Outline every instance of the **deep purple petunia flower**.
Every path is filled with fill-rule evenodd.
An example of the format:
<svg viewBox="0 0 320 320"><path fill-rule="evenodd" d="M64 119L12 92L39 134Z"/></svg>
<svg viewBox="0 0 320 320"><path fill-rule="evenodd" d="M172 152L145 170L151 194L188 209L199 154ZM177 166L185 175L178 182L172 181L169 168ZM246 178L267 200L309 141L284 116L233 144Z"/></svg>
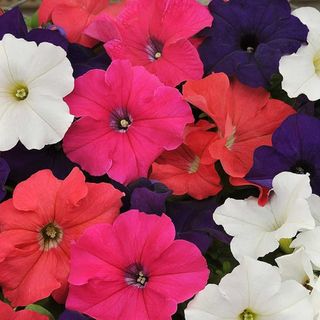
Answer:
<svg viewBox="0 0 320 320"><path fill-rule="evenodd" d="M10 169L9 180L15 183L18 183L26 179L38 171L44 169L50 169L57 178L61 179L65 179L71 171L76 165L69 160L65 155L59 143L58 144L47 146L40 150L27 150L20 142L12 149L5 152L1 152L1 156L9 165Z"/></svg>
<svg viewBox="0 0 320 320"><path fill-rule="evenodd" d="M279 173L285 171L289 171L302 174L309 173L313 193L320 195L320 120L310 116L301 114L296 114L288 117L274 133L272 137L272 147L266 146L259 147L254 154L254 164L250 171L246 177L247 180L257 184L268 188L272 188L272 179Z"/></svg>
<svg viewBox="0 0 320 320"><path fill-rule="evenodd" d="M278 72L279 60L283 55L295 53L306 40L308 32L308 28L301 23L299 19L291 15L291 10L287 0L212 0L208 7L215 18L212 27L206 31L207 38L199 48L199 52L207 73L214 71L217 72L223 72L231 76L236 76L242 82L252 87L266 86L271 78L272 75Z"/></svg>
<svg viewBox="0 0 320 320"><path fill-rule="evenodd" d="M60 316L58 320L87 320L92 319L88 317L79 313L78 312L65 310Z"/></svg>
<svg viewBox="0 0 320 320"><path fill-rule="evenodd" d="M5 188L5 184L9 174L10 169L7 163L4 159L0 158L0 202L5 197L6 193Z"/></svg>
<svg viewBox="0 0 320 320"><path fill-rule="evenodd" d="M29 33L27 27L22 14L19 8L15 7L7 12L0 16L0 41L4 35L8 33L13 35L18 38L23 38L29 41L34 41L38 44L42 42L48 42L61 47L67 51L68 43L65 37L63 37L59 30L40 29L33 29Z"/></svg>
<svg viewBox="0 0 320 320"><path fill-rule="evenodd" d="M76 78L82 75L88 71L92 69L101 69L106 70L110 64L111 60L104 50L101 52L95 53L93 49L87 48L78 44L69 44L68 53L67 57L71 61L74 71L73 76Z"/></svg>

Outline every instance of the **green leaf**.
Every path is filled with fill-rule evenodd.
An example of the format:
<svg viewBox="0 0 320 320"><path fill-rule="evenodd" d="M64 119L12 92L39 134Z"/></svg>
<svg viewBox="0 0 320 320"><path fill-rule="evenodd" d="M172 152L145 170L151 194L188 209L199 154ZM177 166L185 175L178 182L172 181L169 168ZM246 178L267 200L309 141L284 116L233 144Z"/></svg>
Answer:
<svg viewBox="0 0 320 320"><path fill-rule="evenodd" d="M43 307L39 305L33 304L29 304L31 305L26 306L26 308L24 309L34 311L38 313L49 317L47 318L51 320L55 320L55 319L51 313L46 309Z"/></svg>

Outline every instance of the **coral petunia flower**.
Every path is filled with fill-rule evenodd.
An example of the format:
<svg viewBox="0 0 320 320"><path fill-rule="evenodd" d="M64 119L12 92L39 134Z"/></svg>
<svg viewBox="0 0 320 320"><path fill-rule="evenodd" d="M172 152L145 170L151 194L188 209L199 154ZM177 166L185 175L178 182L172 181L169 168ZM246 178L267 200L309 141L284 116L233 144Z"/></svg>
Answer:
<svg viewBox="0 0 320 320"><path fill-rule="evenodd" d="M48 317L35 312L30 310L23 310L16 312L7 304L1 301L0 302L0 310L1 320L48 320Z"/></svg>
<svg viewBox="0 0 320 320"><path fill-rule="evenodd" d="M184 144L175 150L163 152L152 166L152 171L151 178L160 181L173 190L173 194L178 195L188 194L196 199L201 200L217 194L222 188L220 184L220 178L214 167L214 160L203 163L203 154L207 152L208 145L219 139L217 133L203 130L210 124L205 121L201 121L205 126L192 128L192 131L186 135Z"/></svg>
<svg viewBox="0 0 320 320"><path fill-rule="evenodd" d="M113 62L106 72L101 70L92 70L76 80L75 91L66 98L72 114L81 118L73 124L64 139L63 148L70 160L78 164L92 175L97 176L107 174L116 181L127 184L140 177L146 177L152 162L165 150L171 150L177 148L183 141L183 132L186 125L194 120L188 103L183 100L182 96L177 89L164 86L158 78L148 72L142 67L132 67L129 61L118 60Z"/></svg>
<svg viewBox="0 0 320 320"><path fill-rule="evenodd" d="M175 228L170 219L165 215L159 216L146 214L135 210L131 210L119 216L113 224L100 224L89 228L72 248L71 261L71 270L69 280L71 285L66 305L68 309L79 311L100 320L127 320L131 319L148 320L168 320L175 311L178 303L185 301L204 288L209 274L205 259L195 245L184 240L175 240Z"/></svg>
<svg viewBox="0 0 320 320"><path fill-rule="evenodd" d="M219 139L211 143L208 148L212 158L220 161L226 173L233 177L244 177L252 166L254 149L262 145L271 145L271 138L272 134L280 125L282 121L295 112L290 106L281 101L270 98L270 94L262 88L256 89L245 86L236 80L230 83L228 77L222 73L213 74L201 80L187 82L184 86L183 91L185 99L200 109L215 121L218 128Z"/></svg>
<svg viewBox="0 0 320 320"><path fill-rule="evenodd" d="M74 43L79 43L85 46L92 47L97 41L83 34L83 30L89 25L98 14L103 13L113 16L118 15L129 0L115 0L117 1L104 0L43 0L39 9L39 22L42 24L51 21L55 24L63 28L67 35L69 41Z"/></svg>
<svg viewBox="0 0 320 320"><path fill-rule="evenodd" d="M109 223L113 221L120 211L122 193L108 184L103 183L99 184L85 183L85 177L79 169L75 168L66 179L62 181L55 178L50 170L42 170L32 176L27 180L17 185L13 194L13 198L4 202L0 206L0 221L1 225L0 242L0 284L6 297L13 306L26 305L47 297L52 293L54 298L59 302L63 302L67 292L67 279L69 272L70 246L71 242L77 239L87 227L97 223Z"/></svg>
<svg viewBox="0 0 320 320"><path fill-rule="evenodd" d="M139 65L143 66L150 72L158 76L161 81L166 85L175 86L184 81L190 79L200 79L203 75L203 66L196 48L189 40L189 39L204 28L209 27L212 23L212 17L207 8L199 3L195 0L142 0L131 3L116 20L112 20L107 16L101 15L91 24L85 32L88 35L101 41L105 42L105 48L108 54L113 60L118 59L129 59L133 65Z"/></svg>

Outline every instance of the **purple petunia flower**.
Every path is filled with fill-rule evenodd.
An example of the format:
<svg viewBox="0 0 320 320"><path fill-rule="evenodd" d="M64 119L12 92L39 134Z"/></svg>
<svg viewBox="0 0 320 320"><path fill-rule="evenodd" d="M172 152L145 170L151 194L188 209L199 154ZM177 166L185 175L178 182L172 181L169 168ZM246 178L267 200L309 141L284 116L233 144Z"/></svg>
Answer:
<svg viewBox="0 0 320 320"><path fill-rule="evenodd" d="M254 163L249 173L247 174L246 179L254 183L268 188L272 188L272 179L279 173L285 171L289 171L302 174L309 173L313 193L320 195L320 120L313 117L301 114L296 114L288 117L274 133L272 137L272 147L266 146L259 147L254 154Z"/></svg>
<svg viewBox="0 0 320 320"><path fill-rule="evenodd" d="M4 187L10 171L9 167L7 163L4 159L0 158L0 202L5 197L6 193L5 189Z"/></svg>
<svg viewBox="0 0 320 320"><path fill-rule="evenodd" d="M68 43L66 38L62 36L58 30L40 29L33 29L29 33L27 27L22 14L19 8L16 7L0 16L0 41L4 35L8 33L13 35L17 38L22 38L28 41L34 41L38 44L42 42L48 42L61 47L67 51Z"/></svg>
<svg viewBox="0 0 320 320"><path fill-rule="evenodd" d="M199 52L205 67L206 73L213 72L223 72L231 76L235 75L242 82L252 87L266 86L272 75L278 72L280 58L284 55L294 53L306 40L308 32L308 28L297 18L291 15L291 10L287 0L212 0L208 7L215 18L212 27L206 31L207 38L199 48Z"/></svg>
<svg viewBox="0 0 320 320"><path fill-rule="evenodd" d="M79 313L78 312L65 310L61 315L60 314L59 320L87 320L92 319L88 317Z"/></svg>

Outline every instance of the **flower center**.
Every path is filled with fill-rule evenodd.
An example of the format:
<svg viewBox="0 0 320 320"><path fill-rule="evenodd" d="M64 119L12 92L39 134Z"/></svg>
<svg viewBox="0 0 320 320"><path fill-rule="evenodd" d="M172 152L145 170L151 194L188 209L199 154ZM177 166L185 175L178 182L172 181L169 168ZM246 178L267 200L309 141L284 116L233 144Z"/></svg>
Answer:
<svg viewBox="0 0 320 320"><path fill-rule="evenodd" d="M318 52L317 52L313 59L314 69L315 67L315 71L319 76L320 74L320 51Z"/></svg>
<svg viewBox="0 0 320 320"><path fill-rule="evenodd" d="M40 232L40 244L42 248L46 251L51 249L57 247L58 245L61 241L63 236L63 232L62 230L56 223L52 222L43 227Z"/></svg>
<svg viewBox="0 0 320 320"><path fill-rule="evenodd" d="M256 316L254 313L247 309L246 308L242 314L240 314L240 319L243 320L255 320Z"/></svg>
<svg viewBox="0 0 320 320"><path fill-rule="evenodd" d="M200 158L197 156L196 155L193 161L190 165L188 171L189 174L196 173L198 171L200 164Z"/></svg>
<svg viewBox="0 0 320 320"><path fill-rule="evenodd" d="M297 174L305 174L309 173L311 175L313 174L314 170L313 166L308 163L305 161L298 161L297 163L290 168L290 171Z"/></svg>
<svg viewBox="0 0 320 320"><path fill-rule="evenodd" d="M19 101L24 100L28 97L29 92L27 87L24 85L17 85L13 90L12 95L13 93L14 98Z"/></svg>
<svg viewBox="0 0 320 320"><path fill-rule="evenodd" d="M248 52L249 53L254 53L259 44L259 42L258 37L254 34L248 33L250 34L245 34L241 37L240 41L240 45L241 49Z"/></svg>
<svg viewBox="0 0 320 320"><path fill-rule="evenodd" d="M154 38L150 38L147 45L145 49L148 56L148 58L150 61L154 61L160 58L161 58L162 54L163 46L162 42L161 42Z"/></svg>
<svg viewBox="0 0 320 320"><path fill-rule="evenodd" d="M235 126L232 130L231 134L227 137L226 143L225 145L227 149L231 150L233 145L235 141L235 136L236 130Z"/></svg>
<svg viewBox="0 0 320 320"><path fill-rule="evenodd" d="M144 288L147 284L149 280L149 278L141 265L137 264L133 264L126 268L125 276L125 280L128 285L135 286L139 288Z"/></svg>
<svg viewBox="0 0 320 320"><path fill-rule="evenodd" d="M127 132L132 123L132 119L126 109L122 108L119 108L112 111L110 117L110 127L116 131L123 133Z"/></svg>

